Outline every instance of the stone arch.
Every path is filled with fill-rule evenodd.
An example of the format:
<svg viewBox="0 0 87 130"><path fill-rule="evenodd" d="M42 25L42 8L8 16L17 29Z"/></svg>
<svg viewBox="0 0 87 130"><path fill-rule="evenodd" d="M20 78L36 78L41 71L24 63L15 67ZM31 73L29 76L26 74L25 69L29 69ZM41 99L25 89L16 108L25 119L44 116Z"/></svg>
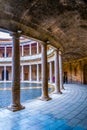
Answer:
<svg viewBox="0 0 87 130"><path fill-rule="evenodd" d="M46 44L49 44L56 48L60 48L63 52L63 48L61 44L61 39L60 39L55 36L54 36L49 32L36 24L29 22L29 26L27 25L25 25L14 20L4 19L2 18L0 21L0 30L4 31L2 30L4 30L8 32L14 32L21 31L21 35L28 37L32 38L30 39L41 41L39 42L43 44L44 41Z"/></svg>

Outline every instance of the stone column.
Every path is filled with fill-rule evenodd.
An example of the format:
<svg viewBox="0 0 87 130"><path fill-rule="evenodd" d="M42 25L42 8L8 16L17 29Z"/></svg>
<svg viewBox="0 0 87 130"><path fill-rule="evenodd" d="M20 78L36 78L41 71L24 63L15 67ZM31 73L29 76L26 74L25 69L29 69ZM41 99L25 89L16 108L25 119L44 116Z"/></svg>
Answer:
<svg viewBox="0 0 87 130"><path fill-rule="evenodd" d="M43 44L42 47L42 59L41 57L42 63L42 94L40 99L46 101L50 100L51 99L48 94L48 76L47 63L47 45Z"/></svg>
<svg viewBox="0 0 87 130"><path fill-rule="evenodd" d="M30 75L29 78L30 76L29 80L32 81L32 67L33 66L29 65L29 71Z"/></svg>
<svg viewBox="0 0 87 130"><path fill-rule="evenodd" d="M56 94L60 94L58 93L62 94L61 90L60 89L60 85L59 72L59 57L58 50L55 50L55 60L54 64L55 68L55 89L54 93Z"/></svg>
<svg viewBox="0 0 87 130"><path fill-rule="evenodd" d="M64 89L63 82L63 78L62 65L62 53L60 49L59 52L59 73L60 77L59 75L60 79L60 88L63 89Z"/></svg>
<svg viewBox="0 0 87 130"><path fill-rule="evenodd" d="M50 81L52 84L52 62L50 62Z"/></svg>
<svg viewBox="0 0 87 130"><path fill-rule="evenodd" d="M7 108L14 112L15 111L16 111L26 108L24 107L20 104L20 53L19 40L20 34L18 33L12 33L12 35L11 35L13 39L12 52L12 105L9 107Z"/></svg>
<svg viewBox="0 0 87 130"><path fill-rule="evenodd" d="M32 55L32 51L31 44L29 45L30 51L30 55Z"/></svg>
<svg viewBox="0 0 87 130"><path fill-rule="evenodd" d="M39 81L39 64L37 64L37 81Z"/></svg>
<svg viewBox="0 0 87 130"><path fill-rule="evenodd" d="M24 56L24 46L22 44L22 56Z"/></svg>
<svg viewBox="0 0 87 130"><path fill-rule="evenodd" d="M4 66L4 81L6 81L6 66Z"/></svg>
<svg viewBox="0 0 87 130"><path fill-rule="evenodd" d="M22 64L21 69L21 71L22 81L24 81L24 66Z"/></svg>
<svg viewBox="0 0 87 130"><path fill-rule="evenodd" d="M7 49L5 45L4 55L5 59L7 56Z"/></svg>
<svg viewBox="0 0 87 130"><path fill-rule="evenodd" d="M37 41L37 54L39 54L39 43Z"/></svg>

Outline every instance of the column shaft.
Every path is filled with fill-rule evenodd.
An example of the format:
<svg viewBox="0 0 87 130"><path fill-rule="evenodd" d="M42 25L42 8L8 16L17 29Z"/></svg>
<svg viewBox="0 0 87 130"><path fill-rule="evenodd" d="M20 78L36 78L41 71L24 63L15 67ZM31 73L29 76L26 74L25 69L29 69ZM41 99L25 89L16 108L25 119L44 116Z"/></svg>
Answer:
<svg viewBox="0 0 87 130"><path fill-rule="evenodd" d="M6 66L4 66L4 81L6 81Z"/></svg>
<svg viewBox="0 0 87 130"><path fill-rule="evenodd" d="M4 55L5 59L7 55L7 49L5 45Z"/></svg>
<svg viewBox="0 0 87 130"><path fill-rule="evenodd" d="M24 46L22 44L22 56L24 56Z"/></svg>
<svg viewBox="0 0 87 130"><path fill-rule="evenodd" d="M39 54L39 43L37 41L37 54Z"/></svg>
<svg viewBox="0 0 87 130"><path fill-rule="evenodd" d="M21 71L22 81L24 81L24 66L22 64L21 69Z"/></svg>
<svg viewBox="0 0 87 130"><path fill-rule="evenodd" d="M20 54L19 39L19 34L17 33L13 33L12 35L13 39L12 54L12 103L11 107L8 108L13 111L17 111L25 108L20 104Z"/></svg>
<svg viewBox="0 0 87 130"><path fill-rule="evenodd" d="M52 62L50 62L50 81L52 84Z"/></svg>
<svg viewBox="0 0 87 130"><path fill-rule="evenodd" d="M58 56L58 50L55 50L55 91L54 92L55 94L60 93L61 94L62 93L60 89L60 85L59 72L59 56L58 58L59 54Z"/></svg>
<svg viewBox="0 0 87 130"><path fill-rule="evenodd" d="M48 77L47 64L47 46L46 45L42 45L42 60L41 58L42 62L42 93L41 100L45 100L46 101L51 99L48 94Z"/></svg>
<svg viewBox="0 0 87 130"><path fill-rule="evenodd" d="M32 81L32 67L33 66L29 65L29 69L30 77L29 75L30 79L28 80Z"/></svg>
<svg viewBox="0 0 87 130"><path fill-rule="evenodd" d="M62 69L62 53L59 49L59 69L60 81L60 88L63 89L64 89L63 82L63 76L62 72L63 74Z"/></svg>
<svg viewBox="0 0 87 130"><path fill-rule="evenodd" d="M29 47L30 49L30 55L32 55L32 52L31 43Z"/></svg>
<svg viewBox="0 0 87 130"><path fill-rule="evenodd" d="M37 64L37 81L39 81L39 64Z"/></svg>

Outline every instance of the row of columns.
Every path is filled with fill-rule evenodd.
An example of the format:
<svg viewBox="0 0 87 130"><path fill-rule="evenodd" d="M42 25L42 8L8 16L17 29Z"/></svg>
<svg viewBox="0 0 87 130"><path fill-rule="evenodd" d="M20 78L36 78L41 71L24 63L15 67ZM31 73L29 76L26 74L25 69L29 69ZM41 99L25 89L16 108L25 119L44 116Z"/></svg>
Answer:
<svg viewBox="0 0 87 130"><path fill-rule="evenodd" d="M29 65L29 81L32 81L32 65ZM21 74L22 78L21 78L23 82L24 80L24 66L22 64L21 70ZM37 81L39 81L39 64L37 64Z"/></svg>
<svg viewBox="0 0 87 130"><path fill-rule="evenodd" d="M49 72L50 82L51 84L53 81L53 73L52 62L49 62L50 74ZM36 64L36 81L39 81L40 76L39 71L40 67L39 69L40 65L39 67L40 64ZM29 74L28 72L29 76L29 79L26 80L32 81L32 65L29 65ZM24 81L24 65L21 65L21 80ZM3 73L4 71L4 78L3 76L4 79L2 80L6 81L6 74L7 66L4 66ZM54 61L54 63L55 63L55 62ZM10 80L11 80L11 79L10 78Z"/></svg>
<svg viewBox="0 0 87 130"><path fill-rule="evenodd" d="M6 59L7 55L7 47L5 45L4 50L4 56ZM29 55L32 55L32 50L31 45L33 44L29 44L29 48L30 52L29 50ZM37 42L36 44L37 54L39 54L39 43ZM22 56L24 56L24 45L20 46L22 47Z"/></svg>
<svg viewBox="0 0 87 130"><path fill-rule="evenodd" d="M7 108L13 111L15 111L20 110L25 108L20 104L20 55L19 40L20 35L18 33L14 33L12 34L13 40L12 55L12 105L9 107ZM46 44L42 44L42 59L41 57L42 65L42 94L40 98L42 100L47 101L51 99L49 96L48 91L48 77L47 62L47 46ZM58 50L55 50L55 92L58 93L62 93L61 90L60 85L62 88L62 76L59 75L62 74L62 70L58 71L60 67L61 70L62 68L62 64L59 64L59 63L61 60L61 56ZM52 75L52 65L50 62L51 73ZM31 72L31 64L29 68L30 74ZM37 68L38 72L39 72L39 68L37 65ZM37 73L37 79L39 74L39 73ZM50 80L52 80L52 78L50 75ZM22 74L23 72L23 67L22 69ZM30 80L32 79L30 75ZM60 84L59 82L60 80Z"/></svg>
<svg viewBox="0 0 87 130"><path fill-rule="evenodd" d="M30 73L29 77L29 81L32 81L32 65L29 65L29 75ZM24 81L24 66L22 64L21 69L21 80ZM39 64L37 64L37 81L39 81ZM5 82L6 80L6 66L4 66L4 72L3 70L4 74L4 78L3 76Z"/></svg>

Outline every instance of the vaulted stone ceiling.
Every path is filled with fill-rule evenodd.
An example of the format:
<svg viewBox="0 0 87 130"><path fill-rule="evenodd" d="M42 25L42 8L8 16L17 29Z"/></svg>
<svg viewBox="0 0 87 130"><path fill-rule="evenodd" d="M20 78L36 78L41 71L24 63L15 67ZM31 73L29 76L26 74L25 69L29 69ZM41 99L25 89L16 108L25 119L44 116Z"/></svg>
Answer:
<svg viewBox="0 0 87 130"><path fill-rule="evenodd" d="M80 58L87 57L87 0L0 0L0 28L2 28L12 31L22 30L22 34L24 34L37 39L41 40L45 42L50 41L52 45L57 46L62 46L64 51L63 54L63 59L66 60L71 60Z"/></svg>

